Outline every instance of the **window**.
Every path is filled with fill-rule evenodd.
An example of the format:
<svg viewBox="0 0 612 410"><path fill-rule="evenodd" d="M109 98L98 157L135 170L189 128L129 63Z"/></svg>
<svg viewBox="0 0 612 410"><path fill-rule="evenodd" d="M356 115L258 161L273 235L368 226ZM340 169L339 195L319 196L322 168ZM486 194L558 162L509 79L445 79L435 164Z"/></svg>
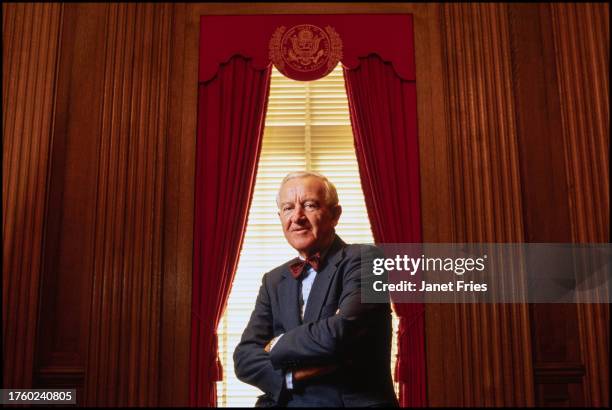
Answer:
<svg viewBox="0 0 612 410"><path fill-rule="evenodd" d="M343 212L336 231L347 243L374 243L361 187L348 109L348 104L341 65L339 65L327 77L311 82L300 82L288 79L273 68L261 155L259 162L254 194L237 271L226 309L218 329L220 358L224 369L224 380L217 383L218 407L252 407L260 391L256 388L241 382L235 377L232 355L251 314L263 274L297 255L296 251L286 243L277 214L275 199L281 181L288 172L302 170L312 170L324 174L336 185ZM395 331L392 356L395 364Z"/></svg>

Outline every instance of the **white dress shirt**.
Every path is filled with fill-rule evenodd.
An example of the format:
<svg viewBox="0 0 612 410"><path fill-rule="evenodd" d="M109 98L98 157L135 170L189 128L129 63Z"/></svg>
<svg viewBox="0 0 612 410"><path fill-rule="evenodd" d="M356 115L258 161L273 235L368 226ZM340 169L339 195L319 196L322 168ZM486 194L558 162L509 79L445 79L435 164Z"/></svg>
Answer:
<svg viewBox="0 0 612 410"><path fill-rule="evenodd" d="M308 266L303 278L301 279L302 283L301 290L302 296L302 300L305 302L301 308L300 314L303 321L309 295L311 291L314 281L316 277L317 273L311 266ZM286 385L288 389L293 389L293 379L292 372L286 372L285 377ZM284 334L280 334L273 342L271 346L270 350L274 348L274 346L283 335ZM305 258L299 257L302 261Z"/></svg>

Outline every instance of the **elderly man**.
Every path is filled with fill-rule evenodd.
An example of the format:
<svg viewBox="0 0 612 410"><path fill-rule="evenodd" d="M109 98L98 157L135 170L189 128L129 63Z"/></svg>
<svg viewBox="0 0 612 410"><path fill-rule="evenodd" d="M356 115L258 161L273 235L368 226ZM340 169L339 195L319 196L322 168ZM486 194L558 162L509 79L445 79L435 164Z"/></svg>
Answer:
<svg viewBox="0 0 612 410"><path fill-rule="evenodd" d="M298 172L287 175L282 182L277 198L278 212L287 242L298 252L299 256L265 274L250 320L234 353L235 370L239 379L259 388L266 393L258 398L257 407L278 406L298 407L329 406L338 407L397 406L390 371L391 320L389 304L365 304L361 300L362 271L371 273L371 260L381 255L376 247L362 245L346 245L334 232L342 212L335 187L326 177L314 172Z"/></svg>

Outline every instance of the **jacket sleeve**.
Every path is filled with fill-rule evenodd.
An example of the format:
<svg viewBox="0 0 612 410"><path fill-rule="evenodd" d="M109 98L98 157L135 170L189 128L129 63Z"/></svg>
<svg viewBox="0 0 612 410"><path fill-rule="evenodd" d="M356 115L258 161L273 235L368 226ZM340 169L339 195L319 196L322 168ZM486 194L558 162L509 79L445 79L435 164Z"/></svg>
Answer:
<svg viewBox="0 0 612 410"><path fill-rule="evenodd" d="M264 347L273 337L272 314L269 295L266 286L266 275L264 275L255 306L247 326L244 331L240 342L235 349L233 356L234 360L235 372L239 380L257 387L274 399L277 404L284 387L284 376L283 371L273 369L270 359L270 354L264 351Z"/></svg>
<svg viewBox="0 0 612 410"><path fill-rule="evenodd" d="M343 351L353 342L357 343L361 337L367 334L369 328L372 328L371 324L389 314L389 304L381 303L361 303L361 292L362 286L371 286L371 282L374 278L372 271L372 258L381 256L380 249L371 246L362 255L354 255L346 263L344 268L343 287L339 301L339 314L324 319L299 326L285 333L283 337L276 343L270 354L271 362L275 369L282 369L337 362Z"/></svg>

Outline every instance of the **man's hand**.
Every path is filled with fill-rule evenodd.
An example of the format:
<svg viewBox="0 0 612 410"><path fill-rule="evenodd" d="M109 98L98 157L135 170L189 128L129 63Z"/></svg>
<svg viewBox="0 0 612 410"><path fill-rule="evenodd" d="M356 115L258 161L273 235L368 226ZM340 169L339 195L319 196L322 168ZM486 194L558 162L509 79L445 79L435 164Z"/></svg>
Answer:
<svg viewBox="0 0 612 410"><path fill-rule="evenodd" d="M273 346L276 342L278 338L279 337L276 337L274 338L268 342L266 346L264 347L264 351L268 353L269 353Z"/></svg>
<svg viewBox="0 0 612 410"><path fill-rule="evenodd" d="M331 373L336 370L338 366L334 364L330 365L322 366L309 367L298 369L293 371L293 377L295 381L302 381L316 377L322 376Z"/></svg>

